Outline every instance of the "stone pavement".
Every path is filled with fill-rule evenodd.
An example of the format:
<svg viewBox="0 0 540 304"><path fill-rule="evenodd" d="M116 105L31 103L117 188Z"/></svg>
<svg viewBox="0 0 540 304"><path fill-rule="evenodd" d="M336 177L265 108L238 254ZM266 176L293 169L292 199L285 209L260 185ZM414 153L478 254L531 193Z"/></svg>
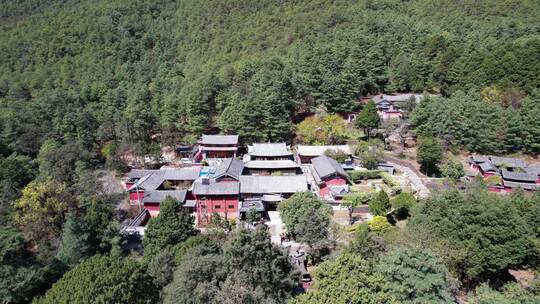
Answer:
<svg viewBox="0 0 540 304"><path fill-rule="evenodd" d="M265 223L269 228L272 243L277 244L275 245L280 245L280 235L284 230L284 225L278 211L268 211L268 215L270 219L271 220Z"/></svg>
<svg viewBox="0 0 540 304"><path fill-rule="evenodd" d="M419 176L412 170L408 167L404 166L388 161L387 162L392 165L399 171L403 172L403 177L401 178L394 177L399 180L402 186L411 186L416 192L419 198L426 198L430 196L430 191L424 184Z"/></svg>

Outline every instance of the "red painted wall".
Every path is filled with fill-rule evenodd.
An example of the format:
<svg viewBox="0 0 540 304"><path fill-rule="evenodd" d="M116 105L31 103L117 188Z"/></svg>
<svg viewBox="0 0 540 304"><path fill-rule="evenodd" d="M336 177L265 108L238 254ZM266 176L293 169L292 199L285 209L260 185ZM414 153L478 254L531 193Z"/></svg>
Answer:
<svg viewBox="0 0 540 304"><path fill-rule="evenodd" d="M237 218L239 203L238 196L206 196L204 197L196 197L197 201L197 211L198 221L199 225L203 226L207 224L205 215L207 215L209 220L211 220L211 216L214 212L219 214L223 218L232 219Z"/></svg>
<svg viewBox="0 0 540 304"><path fill-rule="evenodd" d="M203 155L201 151L199 151L199 153L198 151L194 157L194 160L197 161L202 161L203 157Z"/></svg>
<svg viewBox="0 0 540 304"><path fill-rule="evenodd" d="M304 155L300 156L300 162L303 164L309 164L311 163L311 159L315 158L317 156L302 156Z"/></svg>
<svg viewBox="0 0 540 304"><path fill-rule="evenodd" d="M319 186L319 195L324 197L329 195L331 190L327 187L332 186L339 186L346 185L347 181L345 178L341 177L335 177L326 180L321 184Z"/></svg>
<svg viewBox="0 0 540 304"><path fill-rule="evenodd" d="M319 186L319 195L323 197L324 197L328 196L330 191L328 187L324 183L320 185Z"/></svg>
<svg viewBox="0 0 540 304"><path fill-rule="evenodd" d="M382 112L382 115L380 114L379 115L384 119L395 118L399 118L403 115L399 112L393 112L387 111L389 112Z"/></svg>
<svg viewBox="0 0 540 304"><path fill-rule="evenodd" d="M491 192L500 193L501 191L501 189L500 188L492 187L488 187L488 191Z"/></svg>
<svg viewBox="0 0 540 304"><path fill-rule="evenodd" d="M143 207L149 211L155 211L159 212L160 208L160 204L158 203L145 203Z"/></svg>
<svg viewBox="0 0 540 304"><path fill-rule="evenodd" d="M511 193L514 189L515 188L507 187L505 185L504 189L506 193Z"/></svg>
<svg viewBox="0 0 540 304"><path fill-rule="evenodd" d="M129 200L133 202L133 201L136 202L140 200L144 197L144 190L141 189L140 188L138 192L136 191L135 190L129 193Z"/></svg>
<svg viewBox="0 0 540 304"><path fill-rule="evenodd" d="M206 154L207 158L233 158L234 156L234 152L230 151L206 151Z"/></svg>
<svg viewBox="0 0 540 304"><path fill-rule="evenodd" d="M334 178L326 180L325 179L325 183L329 186L331 185L333 186L337 186L346 185L347 181L345 178L341 177L334 177Z"/></svg>
<svg viewBox="0 0 540 304"><path fill-rule="evenodd" d="M480 172L479 167L477 165L473 164L472 163L469 167L469 168L473 173L477 173Z"/></svg>

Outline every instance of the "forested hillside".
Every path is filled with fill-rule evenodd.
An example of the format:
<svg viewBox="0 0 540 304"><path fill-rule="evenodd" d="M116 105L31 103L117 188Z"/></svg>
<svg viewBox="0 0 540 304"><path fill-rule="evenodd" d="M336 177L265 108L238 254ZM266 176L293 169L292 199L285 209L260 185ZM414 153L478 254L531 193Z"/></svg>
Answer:
<svg viewBox="0 0 540 304"><path fill-rule="evenodd" d="M245 141L289 139L293 129L292 118L295 113L322 107L329 112L350 110L355 107L354 100L365 94L387 91L439 92L446 96L458 91L481 90L489 86L515 91L520 96L530 94L540 86L540 5L537 1L497 0L469 1L388 0L372 1L217 1L127 1L9 1L1 4L0 57L1 142L11 151L35 156L44 139L53 137L63 142L78 141L91 150L103 147L107 143L130 143L142 154L157 150L157 143L192 142L204 131L217 127L224 131L239 132Z"/></svg>
<svg viewBox="0 0 540 304"><path fill-rule="evenodd" d="M160 206L160 213L147 224L144 253L127 250L122 226L141 213L140 204L119 208L126 194L112 173L127 169L120 156L157 156L163 146L194 143L202 133L238 133L243 144L258 141L291 141L299 134L309 143L323 144L328 138L343 139L350 133L376 136L380 121L373 101L349 129L338 115L313 116L300 122L308 113L335 113L361 110L361 97L382 92L428 92L441 97L425 98L408 117L427 154L444 154L437 136L445 148L499 154L519 151L537 156L540 151L540 0L257 0L0 0L0 303L287 303L415 302L448 303L457 295L469 293L471 303L538 303L538 282L528 290L509 283L509 269L538 271L540 195L530 197L521 190L502 198L488 192L479 180L465 192L449 191L423 201L406 192L391 198L383 191L349 197L349 209L368 202L375 219L348 231L353 240L347 244L339 236L326 203L308 192L290 200L292 213L283 222L313 248L319 269L315 274L314 292L297 295L297 273L284 253L272 245L264 224L255 229L234 229L230 221L217 219L203 235L194 229L194 219L178 200L167 198ZM374 138L358 144L365 168L375 169L382 159L383 143ZM397 211L410 224L399 230L383 216ZM456 181L465 173L461 164L449 163L444 168L458 167ZM359 171L380 175L385 184L393 184L378 171ZM322 252L339 245L345 246L337 251ZM249 228L257 221L248 214Z"/></svg>

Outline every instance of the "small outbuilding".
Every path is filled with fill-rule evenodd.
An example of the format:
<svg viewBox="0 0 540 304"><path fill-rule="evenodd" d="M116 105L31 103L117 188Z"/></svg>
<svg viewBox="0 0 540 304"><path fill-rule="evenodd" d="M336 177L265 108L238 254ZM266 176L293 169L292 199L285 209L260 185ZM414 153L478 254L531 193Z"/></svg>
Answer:
<svg viewBox="0 0 540 304"><path fill-rule="evenodd" d="M322 197L331 197L331 186L344 186L348 184L349 176L339 163L335 160L329 157L325 156L320 156L312 159L312 167L311 171L313 178L319 189L318 193Z"/></svg>
<svg viewBox="0 0 540 304"><path fill-rule="evenodd" d="M349 145L323 145L319 146L311 145L298 145L296 148L299 160L301 164L310 164L314 158L325 155L326 151L337 151L342 152L349 156L351 159L353 154Z"/></svg>
<svg viewBox="0 0 540 304"><path fill-rule="evenodd" d="M194 158L199 161L206 159L236 158L239 145L239 135L203 135L199 141L199 150Z"/></svg>

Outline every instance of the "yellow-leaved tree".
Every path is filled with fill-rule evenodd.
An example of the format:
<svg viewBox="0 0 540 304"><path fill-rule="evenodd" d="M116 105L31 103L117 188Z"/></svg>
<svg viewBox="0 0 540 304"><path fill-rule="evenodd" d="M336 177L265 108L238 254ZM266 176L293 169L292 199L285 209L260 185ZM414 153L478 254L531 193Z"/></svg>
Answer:
<svg viewBox="0 0 540 304"><path fill-rule="evenodd" d="M344 143L346 136L346 125L344 120L337 114L331 114L333 115L315 116L310 116L305 119L296 126L296 133L300 140L302 142L306 144L322 145L329 144L335 144Z"/></svg>
<svg viewBox="0 0 540 304"><path fill-rule="evenodd" d="M38 182L40 181L33 181L26 186L22 191L22 196L12 204L15 210L14 221L21 229L27 239L34 241L50 239L61 235L65 215L69 208L73 203L72 197L66 190L65 184L52 181Z"/></svg>

